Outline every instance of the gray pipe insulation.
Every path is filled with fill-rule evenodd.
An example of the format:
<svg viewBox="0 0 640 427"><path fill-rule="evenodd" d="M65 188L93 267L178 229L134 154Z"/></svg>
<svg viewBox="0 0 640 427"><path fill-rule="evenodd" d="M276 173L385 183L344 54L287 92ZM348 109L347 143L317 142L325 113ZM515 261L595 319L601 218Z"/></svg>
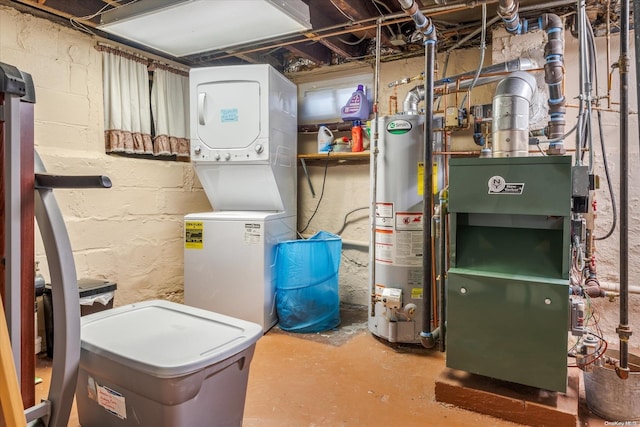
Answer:
<svg viewBox="0 0 640 427"><path fill-rule="evenodd" d="M565 150L562 138L565 132L565 116L566 112L564 90L563 34L563 26L561 18L554 14L544 14L536 19L524 20L519 18L518 3L514 0L499 0L499 13L502 18L508 32L512 34L522 34L534 29L541 29L546 31L548 40L545 46L545 81L548 87L549 95L548 105L549 109L549 120L546 135L550 142L548 154L564 154Z"/></svg>

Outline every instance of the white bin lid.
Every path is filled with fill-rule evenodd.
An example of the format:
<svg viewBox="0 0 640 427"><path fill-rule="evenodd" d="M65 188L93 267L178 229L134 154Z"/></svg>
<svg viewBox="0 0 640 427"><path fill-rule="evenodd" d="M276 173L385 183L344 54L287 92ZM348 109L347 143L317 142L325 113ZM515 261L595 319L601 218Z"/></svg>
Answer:
<svg viewBox="0 0 640 427"><path fill-rule="evenodd" d="M81 342L82 349L109 359L156 377L169 378L185 375L215 364L243 351L255 343L262 334L262 327L254 323L208 311L168 301L154 300L128 305L82 317Z"/></svg>

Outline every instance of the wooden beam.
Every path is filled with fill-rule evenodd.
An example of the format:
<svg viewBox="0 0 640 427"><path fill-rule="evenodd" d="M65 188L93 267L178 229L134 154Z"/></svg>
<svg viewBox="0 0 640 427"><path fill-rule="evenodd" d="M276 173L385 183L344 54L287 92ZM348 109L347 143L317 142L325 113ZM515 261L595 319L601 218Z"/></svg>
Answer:
<svg viewBox="0 0 640 427"><path fill-rule="evenodd" d="M309 4L312 27L315 29L327 28L335 26L337 22L344 22L348 19L339 13L338 8L330 14L329 4L324 0L311 0ZM353 35L345 34L339 37L329 37L320 39L319 42L335 53L346 58L359 57L365 49L362 46L350 45L341 40L341 37L348 38L352 38L354 42L358 39ZM312 30L308 36L315 36ZM349 33L352 33L352 29L349 29Z"/></svg>
<svg viewBox="0 0 640 427"><path fill-rule="evenodd" d="M78 22L89 27L94 28L98 25L97 21L93 21L88 19L82 19L82 17L92 15L98 11L103 7L102 0L92 0L84 2L79 0L74 0L70 1L64 0L47 0L48 4L41 3L33 0L14 0L14 2L22 4L58 17L68 20L73 19Z"/></svg>
<svg viewBox="0 0 640 427"><path fill-rule="evenodd" d="M360 21L380 16L380 12L373 6L373 2L369 0L332 0L333 4L347 15L356 21ZM353 33L357 38L361 38L365 36L368 38L375 38L375 31L371 32L365 29L358 31L358 29L364 26L357 24L353 26L354 30ZM388 27L384 26L381 33L381 43L384 45L390 43L390 33ZM387 11L381 8L385 13ZM383 6L378 7L383 8Z"/></svg>
<svg viewBox="0 0 640 427"><path fill-rule="evenodd" d="M20 400L20 391L15 370L15 365L7 325L5 321L5 314L2 302L0 299L0 416L0 425L14 427L19 427L26 426L26 419L24 413L24 408Z"/></svg>
<svg viewBox="0 0 640 427"><path fill-rule="evenodd" d="M0 260L1 258L0 267L0 297L4 302L5 298L5 255L6 257L5 248L6 233L5 226L6 219L5 212L6 208L5 203L5 176L4 169L0 177ZM0 165L5 165L5 142L4 121L0 120ZM0 105L3 105L5 96L4 93L0 93ZM3 315L2 321L6 321Z"/></svg>

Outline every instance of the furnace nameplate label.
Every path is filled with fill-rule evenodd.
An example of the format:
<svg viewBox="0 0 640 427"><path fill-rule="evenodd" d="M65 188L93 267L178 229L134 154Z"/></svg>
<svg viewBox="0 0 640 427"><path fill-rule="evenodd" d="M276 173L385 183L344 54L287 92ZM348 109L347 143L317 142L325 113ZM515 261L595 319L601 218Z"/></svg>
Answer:
<svg viewBox="0 0 640 427"><path fill-rule="evenodd" d="M524 183L507 183L505 179L501 176L492 176L488 181L488 194L520 195L522 195L524 190Z"/></svg>

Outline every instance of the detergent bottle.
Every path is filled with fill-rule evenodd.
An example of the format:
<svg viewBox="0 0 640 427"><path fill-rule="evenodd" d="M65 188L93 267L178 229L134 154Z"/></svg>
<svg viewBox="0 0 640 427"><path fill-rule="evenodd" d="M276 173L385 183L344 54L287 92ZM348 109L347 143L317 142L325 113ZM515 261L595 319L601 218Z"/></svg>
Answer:
<svg viewBox="0 0 640 427"><path fill-rule="evenodd" d="M341 110L341 116L343 121L365 121L369 118L370 112L369 102L364 91L363 85L358 85L356 91L352 93L352 95L346 105Z"/></svg>
<svg viewBox="0 0 640 427"><path fill-rule="evenodd" d="M317 142L318 144L318 153L325 153L331 150L333 139L333 133L325 125L321 125L318 130Z"/></svg>

